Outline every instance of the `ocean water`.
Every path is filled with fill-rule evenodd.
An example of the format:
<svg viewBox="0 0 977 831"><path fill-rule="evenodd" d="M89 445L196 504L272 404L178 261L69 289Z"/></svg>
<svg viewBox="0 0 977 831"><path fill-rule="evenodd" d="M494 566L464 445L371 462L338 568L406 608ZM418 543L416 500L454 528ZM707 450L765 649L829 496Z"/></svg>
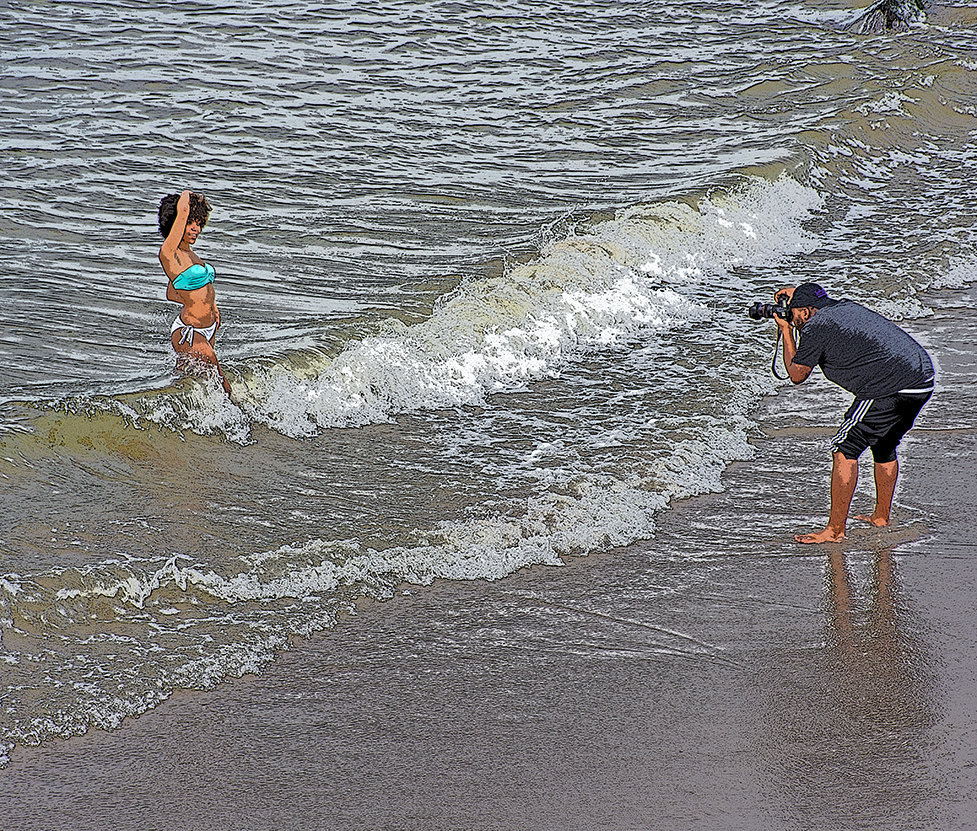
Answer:
<svg viewBox="0 0 977 831"><path fill-rule="evenodd" d="M364 598L382 599L436 580L502 579L522 567L602 552L654 536L657 518L677 499L722 489L722 471L756 452L759 402L783 386L770 374L775 327L747 319L746 306L782 287L811 279L906 323L928 314L927 294L949 304L977 278L973 217L977 84L977 15L967 2L932 3L927 24L898 35L864 36L853 31L864 3L704 0L646 2L383 2L370 6L292 2L188 2L155 8L136 2L10 2L0 12L0 147L0 680L0 763L13 746L118 725L184 688L206 688L261 668L294 641L330 627ZM177 374L167 335L177 308L165 300L154 215L160 196L187 187L206 193L215 210L195 250L215 267L223 322L216 347L234 392L228 402L212 376ZM836 407L799 395L790 416L807 424L834 423Z"/></svg>

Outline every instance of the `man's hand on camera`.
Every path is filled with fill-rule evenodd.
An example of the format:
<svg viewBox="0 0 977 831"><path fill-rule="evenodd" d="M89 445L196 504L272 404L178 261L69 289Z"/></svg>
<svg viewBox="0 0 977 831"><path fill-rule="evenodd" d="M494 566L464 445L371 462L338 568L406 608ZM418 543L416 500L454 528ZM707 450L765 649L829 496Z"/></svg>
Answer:
<svg viewBox="0 0 977 831"><path fill-rule="evenodd" d="M773 318L780 330L782 336L786 337L787 335L792 333L792 323L778 314L774 314Z"/></svg>
<svg viewBox="0 0 977 831"><path fill-rule="evenodd" d="M777 290L774 294L775 302L779 305L789 305L793 297L795 287L788 286Z"/></svg>

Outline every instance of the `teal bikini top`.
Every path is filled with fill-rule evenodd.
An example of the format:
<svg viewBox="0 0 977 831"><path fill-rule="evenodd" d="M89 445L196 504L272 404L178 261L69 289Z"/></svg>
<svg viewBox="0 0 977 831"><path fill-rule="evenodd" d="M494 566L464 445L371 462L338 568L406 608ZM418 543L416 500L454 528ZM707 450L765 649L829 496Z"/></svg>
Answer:
<svg viewBox="0 0 977 831"><path fill-rule="evenodd" d="M199 289L214 281L216 274L214 267L209 264L205 263L192 265L173 279L173 287L178 290L182 291Z"/></svg>

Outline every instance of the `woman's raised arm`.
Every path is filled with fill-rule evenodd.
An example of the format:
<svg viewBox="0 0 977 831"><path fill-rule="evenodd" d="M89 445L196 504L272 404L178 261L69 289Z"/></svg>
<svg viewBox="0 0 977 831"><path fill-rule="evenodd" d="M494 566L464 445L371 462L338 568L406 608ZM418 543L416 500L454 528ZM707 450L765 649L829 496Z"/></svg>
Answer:
<svg viewBox="0 0 977 831"><path fill-rule="evenodd" d="M176 252L184 238L190 209L191 190L184 190L177 201L176 216L170 229L159 250L159 259L167 275L172 277L179 271Z"/></svg>

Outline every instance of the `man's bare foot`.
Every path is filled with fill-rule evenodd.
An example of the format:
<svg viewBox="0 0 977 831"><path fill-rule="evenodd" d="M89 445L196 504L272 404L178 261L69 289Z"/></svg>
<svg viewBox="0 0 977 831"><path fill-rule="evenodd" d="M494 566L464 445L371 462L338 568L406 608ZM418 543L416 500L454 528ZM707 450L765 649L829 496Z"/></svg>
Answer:
<svg viewBox="0 0 977 831"><path fill-rule="evenodd" d="M889 524L889 518L877 517L874 515L856 515L856 519L866 522L875 527L887 527Z"/></svg>
<svg viewBox="0 0 977 831"><path fill-rule="evenodd" d="M845 540L846 536L843 532L839 534L831 529L826 527L822 532L800 535L795 535L795 540L800 543L809 544L817 544Z"/></svg>

